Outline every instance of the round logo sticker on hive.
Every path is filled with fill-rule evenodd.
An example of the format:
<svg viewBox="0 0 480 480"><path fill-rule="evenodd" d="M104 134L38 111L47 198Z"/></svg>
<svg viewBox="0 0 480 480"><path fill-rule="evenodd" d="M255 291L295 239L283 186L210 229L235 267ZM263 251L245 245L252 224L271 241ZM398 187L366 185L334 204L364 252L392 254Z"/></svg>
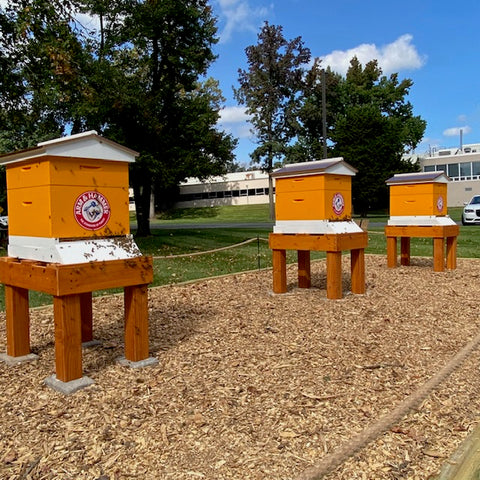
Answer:
<svg viewBox="0 0 480 480"><path fill-rule="evenodd" d="M441 213L443 211L444 203L443 197L440 194L437 200L437 211Z"/></svg>
<svg viewBox="0 0 480 480"><path fill-rule="evenodd" d="M333 197L332 204L333 212L337 215L341 215L343 212L345 208L345 203L343 195L340 193L336 193Z"/></svg>
<svg viewBox="0 0 480 480"><path fill-rule="evenodd" d="M88 230L98 230L104 227L109 222L111 211L109 203L106 197L100 193L95 191L87 191L78 196L74 205L74 215L76 220L79 225Z"/></svg>

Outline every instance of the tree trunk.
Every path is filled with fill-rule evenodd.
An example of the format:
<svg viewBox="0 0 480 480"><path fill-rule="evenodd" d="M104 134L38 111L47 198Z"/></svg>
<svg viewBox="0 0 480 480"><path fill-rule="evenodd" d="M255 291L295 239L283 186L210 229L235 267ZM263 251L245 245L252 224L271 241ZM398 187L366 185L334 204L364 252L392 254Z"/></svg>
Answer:
<svg viewBox="0 0 480 480"><path fill-rule="evenodd" d="M150 226L150 208L151 186L149 182L146 182L143 186L137 182L134 182L133 185L136 210L137 228L137 236L142 237L151 235Z"/></svg>
<svg viewBox="0 0 480 480"><path fill-rule="evenodd" d="M275 213L274 194L273 179L270 174L269 177L269 214L270 220L274 221L275 219Z"/></svg>

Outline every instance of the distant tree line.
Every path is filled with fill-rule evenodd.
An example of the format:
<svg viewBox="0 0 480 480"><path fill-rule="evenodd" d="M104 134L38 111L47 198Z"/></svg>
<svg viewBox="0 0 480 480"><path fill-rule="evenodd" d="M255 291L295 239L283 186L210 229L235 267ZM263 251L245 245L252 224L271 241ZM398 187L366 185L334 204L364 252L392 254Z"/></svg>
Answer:
<svg viewBox="0 0 480 480"><path fill-rule="evenodd" d="M180 182L191 176L202 178L236 170L234 150L238 140L216 127L224 100L217 80L204 77L215 58L213 48L217 40L216 20L207 0L11 0L0 11L0 153L30 147L42 141L91 129L140 153L130 172L130 181L134 189L139 236L150 234L149 216L151 193L155 194L157 208L167 208L174 201ZM401 161L403 151L415 148L424 133L425 122L412 114L412 106L405 99L412 84L410 80L398 81L397 75L384 77L375 60L362 67L355 58L345 78L327 69L324 77L320 61L311 62L311 54L300 38L288 41L283 38L282 28L265 23L258 36L258 44L247 48L248 70L239 70L239 87L234 91L238 101L246 106L259 144L252 154L253 163L270 172L277 163L304 161L320 158L326 145L330 156L341 156L359 170L353 188L356 209L367 210L385 202L385 192L377 188L389 174L415 167ZM326 127L322 123L323 91L326 96ZM6 205L3 187L0 191L0 204Z"/></svg>
<svg viewBox="0 0 480 480"><path fill-rule="evenodd" d="M352 195L355 212L365 216L370 209L385 208L388 204L388 192L384 181L395 173L417 171L418 165L402 158L404 154L414 149L422 139L427 123L413 112L413 108L406 98L413 83L409 78L399 81L397 73L384 77L377 61L373 60L362 66L356 57L352 59L345 78L328 68L323 69L319 60L311 61L311 53L300 37L290 40L284 39L282 27L265 23L258 36L258 44L246 48L248 68L239 70L239 88L235 90L236 99L246 107L258 145L251 155L253 162L269 172L279 164L321 159L325 157L342 157L358 171L352 182Z"/></svg>

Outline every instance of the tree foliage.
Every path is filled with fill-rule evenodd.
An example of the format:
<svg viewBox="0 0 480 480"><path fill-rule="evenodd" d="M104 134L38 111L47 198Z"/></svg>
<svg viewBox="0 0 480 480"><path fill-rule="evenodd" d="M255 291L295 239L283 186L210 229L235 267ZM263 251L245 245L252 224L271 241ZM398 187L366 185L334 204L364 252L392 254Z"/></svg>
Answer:
<svg viewBox="0 0 480 480"><path fill-rule="evenodd" d="M199 81L215 58L212 48L216 41L215 20L206 0L150 0L136 1L114 0L12 0L6 10L0 10L0 63L2 67L0 90L2 105L0 109L0 148L4 151L28 146L44 139L57 137L69 131L73 133L92 129L141 153L131 170L131 181L135 191L139 235L149 234L150 194L154 185L160 205L168 205L179 182L192 175L200 177L223 173L233 161L233 152L236 142L233 137L215 129L223 99L215 80ZM79 10L88 17L78 17Z"/></svg>
<svg viewBox="0 0 480 480"><path fill-rule="evenodd" d="M287 153L290 141L296 136L298 129L298 114L301 102L300 100L303 89L303 78L306 65L310 59L310 50L305 47L300 37L288 41L284 38L282 26L269 25L266 21L258 36L258 44L247 47L246 51L248 70L239 69L239 79L240 87L234 91L236 99L242 104L246 106L246 111L251 117L258 143L258 147L251 154L254 163L260 164L263 169L268 172L272 171L274 159L284 157ZM273 189L270 183L270 204L273 209Z"/></svg>
<svg viewBox="0 0 480 480"><path fill-rule="evenodd" d="M289 163L308 161L314 159L320 159L324 157L324 146L328 143L335 122L336 114L341 109L339 90L340 75L336 74L328 67L326 71L322 68L320 59L315 59L313 66L306 72L303 88L303 101L299 110L298 118L300 126L296 142L290 149L285 161ZM325 129L326 135L324 136L323 118L325 108ZM325 93L325 106L322 102Z"/></svg>
<svg viewBox="0 0 480 480"><path fill-rule="evenodd" d="M265 23L258 37L258 44L246 48L249 70L239 70L239 87L235 92L237 100L246 106L259 145L251 155L254 163L260 163L266 171L272 171L274 158L285 163L323 159L325 146L328 145L328 156L341 156L359 171L353 180L352 190L354 207L357 212L364 214L370 209L386 206L388 196L385 180L394 173L414 171L419 167L401 159L403 154L414 149L421 140L427 123L413 113L413 107L406 99L413 83L409 78L399 81L398 74L383 76L376 60L370 61L363 67L355 56L351 61L350 67L345 77L335 73L328 68L325 71L317 58L307 70L306 64L310 61L310 52L299 37L289 42L283 38L282 28Z"/></svg>
<svg viewBox="0 0 480 480"><path fill-rule="evenodd" d="M358 171L352 182L352 196L355 209L358 213L364 214L374 208L385 207L388 202L388 192L384 181L395 173L416 171L419 166L402 160L402 154L416 147L423 135L426 125L425 121L413 114L413 106L405 99L413 83L410 79L398 80L398 75L383 76L376 60L370 61L363 67L357 59L353 58L346 76L339 84L340 105L331 134L333 144L332 155L341 156Z"/></svg>

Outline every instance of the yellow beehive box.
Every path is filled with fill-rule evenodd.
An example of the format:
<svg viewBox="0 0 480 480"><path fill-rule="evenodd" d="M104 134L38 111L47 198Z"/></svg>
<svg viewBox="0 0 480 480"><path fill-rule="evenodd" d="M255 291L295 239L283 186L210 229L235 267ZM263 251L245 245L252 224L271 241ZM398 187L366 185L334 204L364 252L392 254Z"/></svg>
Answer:
<svg viewBox="0 0 480 480"><path fill-rule="evenodd" d="M357 171L340 158L331 159L287 165L271 174L275 181L275 206L276 220L281 222L286 221L350 221L352 213L351 178Z"/></svg>
<svg viewBox="0 0 480 480"><path fill-rule="evenodd" d="M136 152L101 137L94 132L80 134L40 143L37 147L1 156L0 163L6 166L8 211L9 219L9 235L16 237L35 237L65 239L78 239L121 236L129 234L128 163L135 161Z"/></svg>
<svg viewBox="0 0 480 480"><path fill-rule="evenodd" d="M424 173L417 173L397 174L390 178L386 182L390 190L390 216L395 217L410 216L427 216L434 217L447 215L447 186L449 179L444 172L426 172Z"/></svg>

